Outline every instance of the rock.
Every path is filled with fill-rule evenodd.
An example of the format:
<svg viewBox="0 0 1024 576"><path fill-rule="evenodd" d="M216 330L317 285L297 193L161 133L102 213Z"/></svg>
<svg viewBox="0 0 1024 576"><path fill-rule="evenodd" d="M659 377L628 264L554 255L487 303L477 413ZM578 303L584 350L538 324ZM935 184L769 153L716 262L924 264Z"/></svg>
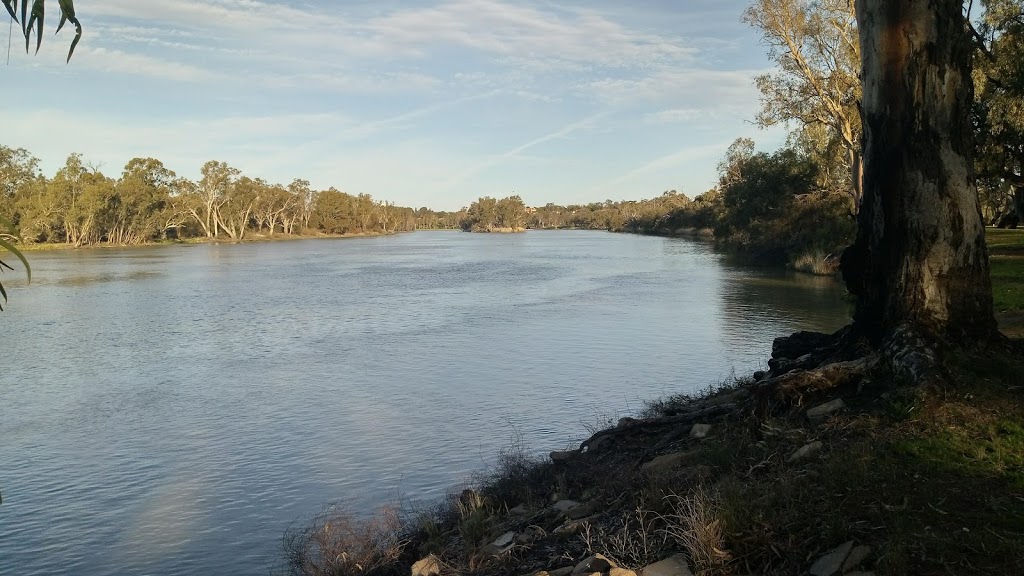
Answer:
<svg viewBox="0 0 1024 576"><path fill-rule="evenodd" d="M787 462L792 463L812 458L818 454L823 448L823 443L820 441L815 441L805 445L792 454L787 460Z"/></svg>
<svg viewBox="0 0 1024 576"><path fill-rule="evenodd" d="M432 554L414 563L411 568L411 576L440 576L441 574L442 566L440 560Z"/></svg>
<svg viewBox="0 0 1024 576"><path fill-rule="evenodd" d="M637 573L635 571L623 568L617 567L613 567L608 571L608 576L637 576Z"/></svg>
<svg viewBox="0 0 1024 576"><path fill-rule="evenodd" d="M496 539L491 545L499 548L503 548L513 543L516 535L515 531L510 531L503 534Z"/></svg>
<svg viewBox="0 0 1024 576"><path fill-rule="evenodd" d="M618 428L622 428L636 424L638 421L637 419L629 417L623 417L618 420L616 427Z"/></svg>
<svg viewBox="0 0 1024 576"><path fill-rule="evenodd" d="M850 572L845 574L844 576L875 576L874 572L861 571L857 571L855 572Z"/></svg>
<svg viewBox="0 0 1024 576"><path fill-rule="evenodd" d="M843 564L842 569L843 573L848 572L858 567L870 555L871 549L869 546L862 546L854 547Z"/></svg>
<svg viewBox="0 0 1024 576"><path fill-rule="evenodd" d="M842 566L852 550L854 542L850 540L827 553L816 561L810 569L811 576L835 576L841 573Z"/></svg>
<svg viewBox="0 0 1024 576"><path fill-rule="evenodd" d="M778 358L773 358L768 361L771 376L775 377L798 370L805 370L813 367L814 363L812 358L806 355L798 359Z"/></svg>
<svg viewBox="0 0 1024 576"><path fill-rule="evenodd" d="M712 427L710 424L698 424L693 425L690 432L689 437L696 439L702 439L707 437Z"/></svg>
<svg viewBox="0 0 1024 576"><path fill-rule="evenodd" d="M509 509L509 514L516 516L522 516L529 515L532 511L530 508L523 504L520 504L513 508Z"/></svg>
<svg viewBox="0 0 1024 576"><path fill-rule="evenodd" d="M601 573L613 568L614 564L601 554L595 554L585 559L576 565L571 573L572 575L589 574L596 572Z"/></svg>
<svg viewBox="0 0 1024 576"><path fill-rule="evenodd" d="M649 473L661 473L681 466L693 460L698 452L694 450L678 452L656 457L650 461L645 463L641 466L641 471Z"/></svg>
<svg viewBox="0 0 1024 576"><path fill-rule="evenodd" d="M568 511L576 507L580 506L580 503L573 500L564 499L560 500L553 504L551 508L559 512L563 513Z"/></svg>
<svg viewBox="0 0 1024 576"><path fill-rule="evenodd" d="M579 454L579 452L575 450L568 450L566 451L552 451L549 456L554 463L564 462L571 459Z"/></svg>
<svg viewBox="0 0 1024 576"><path fill-rule="evenodd" d="M688 565L685 555L681 554L677 554L673 556L647 566L641 570L642 576L694 576Z"/></svg>
<svg viewBox="0 0 1024 576"><path fill-rule="evenodd" d="M831 340L831 335L817 332L801 331L786 337L781 337L774 339L772 347L772 358L797 358L805 355L827 344Z"/></svg>
<svg viewBox="0 0 1024 576"><path fill-rule="evenodd" d="M572 508L565 512L566 517L570 519L575 520L590 516L596 513L603 507L597 500L591 501Z"/></svg>
<svg viewBox="0 0 1024 576"><path fill-rule="evenodd" d="M837 398L828 402L809 409L806 414L811 421L816 423L821 421L838 411L845 408L845 404L842 399Z"/></svg>
<svg viewBox="0 0 1024 576"><path fill-rule="evenodd" d="M758 370L760 371L755 371L753 374L753 380L758 381L764 378L767 374L765 371L762 371Z"/></svg>

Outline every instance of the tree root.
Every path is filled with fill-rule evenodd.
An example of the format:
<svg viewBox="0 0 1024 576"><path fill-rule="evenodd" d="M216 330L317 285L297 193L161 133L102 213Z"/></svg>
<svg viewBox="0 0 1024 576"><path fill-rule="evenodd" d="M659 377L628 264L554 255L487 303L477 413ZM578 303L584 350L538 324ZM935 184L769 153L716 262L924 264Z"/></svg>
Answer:
<svg viewBox="0 0 1024 576"><path fill-rule="evenodd" d="M582 453L595 448L608 439L620 436L634 434L651 434L659 432L666 426L677 426L695 422L698 420L717 417L732 413L737 411L737 403L728 403L700 409L672 416L640 420L633 420L625 422L619 426L597 432L588 439L582 442L576 453Z"/></svg>
<svg viewBox="0 0 1024 576"><path fill-rule="evenodd" d="M825 390L858 382L879 363L879 355L871 355L854 360L837 362L822 365L816 368L804 370L794 370L778 376L763 379L755 384L755 394L767 394L779 399L801 398L803 394Z"/></svg>

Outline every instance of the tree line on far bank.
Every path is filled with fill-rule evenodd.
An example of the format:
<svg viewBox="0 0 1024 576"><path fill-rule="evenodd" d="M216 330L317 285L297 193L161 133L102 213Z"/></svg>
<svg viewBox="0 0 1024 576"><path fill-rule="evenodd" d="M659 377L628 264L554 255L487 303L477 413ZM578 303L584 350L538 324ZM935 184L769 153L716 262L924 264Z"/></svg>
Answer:
<svg viewBox="0 0 1024 576"><path fill-rule="evenodd" d="M203 166L198 182L180 177L154 158L135 158L128 162L117 179L86 163L80 154L72 154L52 178L43 176L38 167L39 161L26 150L0 146L0 217L16 225L24 241L34 243L61 243L77 247L96 244L133 245L170 239L206 238L213 240L240 241L253 232L264 236L319 234L373 234L415 230L417 214L410 208L399 207L364 194L352 195L333 189L313 191L308 181L297 179L285 186L245 175L224 162L210 161Z"/></svg>

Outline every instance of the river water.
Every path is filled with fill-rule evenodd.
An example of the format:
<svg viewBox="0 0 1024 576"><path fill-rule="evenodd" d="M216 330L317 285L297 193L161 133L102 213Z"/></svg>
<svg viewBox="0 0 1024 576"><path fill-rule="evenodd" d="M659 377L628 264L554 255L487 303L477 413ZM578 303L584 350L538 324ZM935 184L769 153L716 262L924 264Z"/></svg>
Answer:
<svg viewBox="0 0 1024 576"><path fill-rule="evenodd" d="M834 330L849 317L840 289L832 280L732 266L705 244L686 240L576 231L509 235L427 232L378 238L31 253L34 281L28 287L11 272L4 275L12 301L0 317L0 495L0 575L266 574L279 557L280 537L291 522L309 517L333 500L363 511L396 498L433 499L484 466L517 435L536 451L562 449L592 426L640 409L645 399L694 390L764 365L774 337L801 329Z"/></svg>

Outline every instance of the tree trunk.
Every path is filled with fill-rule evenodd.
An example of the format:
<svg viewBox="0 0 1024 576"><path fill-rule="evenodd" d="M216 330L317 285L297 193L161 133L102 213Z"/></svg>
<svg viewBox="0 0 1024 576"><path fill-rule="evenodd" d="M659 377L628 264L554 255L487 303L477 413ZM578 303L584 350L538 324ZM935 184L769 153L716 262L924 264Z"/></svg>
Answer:
<svg viewBox="0 0 1024 576"><path fill-rule="evenodd" d="M988 260L979 203L974 183L970 115L973 93L970 64L972 47L963 19L961 0L857 0L863 71L864 195L859 217L856 243L843 254L842 271L850 291L857 297L854 326L917 375L917 368L931 361L929 352L942 345L963 345L995 334Z"/></svg>

